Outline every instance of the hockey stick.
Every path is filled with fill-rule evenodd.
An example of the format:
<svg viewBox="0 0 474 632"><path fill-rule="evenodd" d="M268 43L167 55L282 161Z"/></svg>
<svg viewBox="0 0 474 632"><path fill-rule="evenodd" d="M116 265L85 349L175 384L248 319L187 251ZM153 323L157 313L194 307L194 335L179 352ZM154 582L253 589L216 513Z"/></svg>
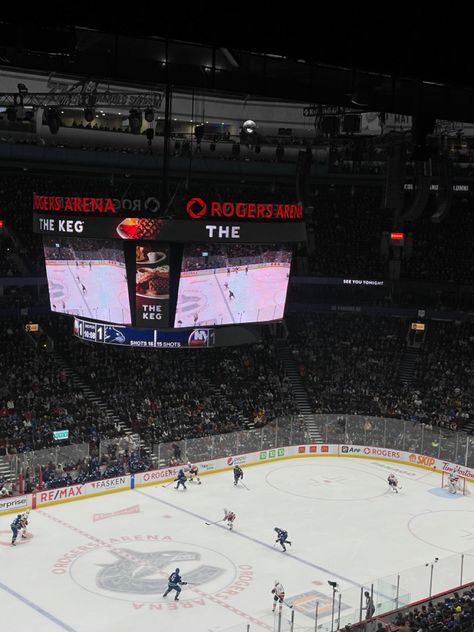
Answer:
<svg viewBox="0 0 474 632"><path fill-rule="evenodd" d="M225 519L220 519L220 520L213 522L205 522L206 525L209 526L217 524L220 522L221 522Z"/></svg>
<svg viewBox="0 0 474 632"><path fill-rule="evenodd" d="M251 491L250 490L245 484L242 480L241 482L242 484L247 491Z"/></svg>
<svg viewBox="0 0 474 632"><path fill-rule="evenodd" d="M165 488L171 485L175 482L177 481L170 481L169 483L165 484L162 485L163 488Z"/></svg>

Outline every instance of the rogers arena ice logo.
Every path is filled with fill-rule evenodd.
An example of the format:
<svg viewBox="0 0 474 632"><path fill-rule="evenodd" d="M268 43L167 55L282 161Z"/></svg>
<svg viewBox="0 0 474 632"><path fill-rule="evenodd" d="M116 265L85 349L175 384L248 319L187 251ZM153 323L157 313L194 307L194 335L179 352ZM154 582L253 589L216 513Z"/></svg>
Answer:
<svg viewBox="0 0 474 632"><path fill-rule="evenodd" d="M236 567L232 560L218 552L195 544L173 541L170 536L145 535L129 535L93 542L75 548L61 556L50 570L54 574L67 576L84 589L104 597L131 602L133 609L165 610L191 607L208 603L202 599L202 590L225 600L247 588L253 579L253 567L246 565ZM188 584L182 591L179 604L165 602L160 598L167 586L168 575L178 566L181 570L181 575Z"/></svg>
<svg viewBox="0 0 474 632"><path fill-rule="evenodd" d="M202 218L205 214L207 210L207 206L205 202L200 198L195 197L189 200L186 206L186 210L189 216L193 219L197 219Z"/></svg>

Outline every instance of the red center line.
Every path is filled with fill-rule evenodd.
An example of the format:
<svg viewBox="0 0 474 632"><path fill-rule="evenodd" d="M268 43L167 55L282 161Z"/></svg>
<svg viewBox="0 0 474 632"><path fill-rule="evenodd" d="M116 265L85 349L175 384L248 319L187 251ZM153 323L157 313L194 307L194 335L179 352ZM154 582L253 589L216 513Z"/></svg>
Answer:
<svg viewBox="0 0 474 632"><path fill-rule="evenodd" d="M109 549L118 555L119 557L128 559L143 566L152 568L156 572L157 572L165 578L168 576L163 571L159 571L149 564L138 559L122 550L117 548L101 539L78 528L53 515L48 514L45 510L37 509L35 512L63 526L104 547ZM200 596L228 610L250 622L272 632L273 632L273 627L245 612L229 604L215 596L206 593L198 588L190 586L190 590Z"/></svg>

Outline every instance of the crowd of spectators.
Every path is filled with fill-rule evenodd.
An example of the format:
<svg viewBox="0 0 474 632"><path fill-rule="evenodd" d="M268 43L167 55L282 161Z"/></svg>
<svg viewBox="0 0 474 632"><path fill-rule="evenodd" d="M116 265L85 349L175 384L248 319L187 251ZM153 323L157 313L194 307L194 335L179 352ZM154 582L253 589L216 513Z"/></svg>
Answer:
<svg viewBox="0 0 474 632"><path fill-rule="evenodd" d="M279 416L293 414L297 409L292 396L290 385L272 344L264 343L239 349L210 349L198 356L192 351L182 350L178 353L172 350L161 350L159 356L147 350L112 347L82 343L71 337L69 333L57 337L57 348L78 373L117 414L122 422L136 432L149 444L160 443L234 431L266 424Z"/></svg>
<svg viewBox="0 0 474 632"><path fill-rule="evenodd" d="M397 613L391 625L391 629L401 632L472 632L474 625L474 587L461 592L457 592L441 601L430 601L412 609L407 613L403 611ZM380 630L385 630L385 625L381 624Z"/></svg>
<svg viewBox="0 0 474 632"><path fill-rule="evenodd" d="M355 414L406 419L431 425L440 425L452 428L463 427L474 418L474 371L471 360L474 337L474 329L471 323L443 323L432 321L428 322L425 341L417 352L412 381L408 383L402 381L399 371L400 361L405 352L409 322L393 318L374 318L369 316L340 314L334 315L318 314L294 319L291 340L294 356L299 365L300 374L307 389L314 413L332 413Z"/></svg>
<svg viewBox="0 0 474 632"><path fill-rule="evenodd" d="M95 404L86 398L85 394L75 385L71 376L55 362L55 358L48 348L47 338L34 339L25 333L21 324L10 324L0 321L0 344L2 359L0 366L0 452L14 454L44 448L55 444L52 432L68 429L71 443L89 442L96 445L104 437L114 437L123 431Z"/></svg>
<svg viewBox="0 0 474 632"><path fill-rule="evenodd" d="M32 487L39 486L49 489L63 487L76 484L82 484L108 478L123 476L152 469L153 465L149 457L145 454L138 451L120 450L118 446L112 444L107 454L98 455L97 450L93 450L91 455L71 462L56 464L51 461L46 465L41 466L41 477L38 472L32 473L27 469L25 491L31 491Z"/></svg>

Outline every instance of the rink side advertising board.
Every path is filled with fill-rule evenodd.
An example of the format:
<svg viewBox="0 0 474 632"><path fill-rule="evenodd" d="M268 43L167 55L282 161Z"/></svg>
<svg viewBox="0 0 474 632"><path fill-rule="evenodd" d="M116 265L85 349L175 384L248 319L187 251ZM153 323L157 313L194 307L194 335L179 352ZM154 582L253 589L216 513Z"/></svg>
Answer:
<svg viewBox="0 0 474 632"><path fill-rule="evenodd" d="M33 232L46 236L133 240L156 240L174 243L199 242L230 243L294 243L305 241L306 237L305 223L301 221L260 222L214 219L196 221L137 217L83 216L39 213L35 212L33 216Z"/></svg>
<svg viewBox="0 0 474 632"><path fill-rule="evenodd" d="M456 472L470 483L474 483L474 469L431 456L374 446L327 444L299 444L292 446L279 447L204 461L196 461L201 475L231 471L236 464L245 467L257 465L273 461L307 457L364 458L378 461L388 474L391 470L410 477L417 475L411 468L421 468L439 474L439 482L432 487L441 487L442 473ZM17 513L22 510L68 502L160 483L164 483L174 480L179 467L164 467L160 469L95 481L81 485L74 484L68 487L40 490L31 494L0 499L0 514Z"/></svg>

